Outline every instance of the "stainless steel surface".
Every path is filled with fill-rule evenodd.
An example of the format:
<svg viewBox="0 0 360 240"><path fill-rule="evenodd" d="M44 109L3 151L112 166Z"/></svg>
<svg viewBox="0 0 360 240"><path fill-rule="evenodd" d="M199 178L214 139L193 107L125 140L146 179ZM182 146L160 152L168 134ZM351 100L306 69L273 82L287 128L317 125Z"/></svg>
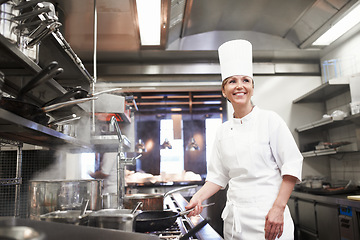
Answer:
<svg viewBox="0 0 360 240"><path fill-rule="evenodd" d="M15 176L16 179L22 179L22 163L23 145L21 144L17 146L17 160ZM20 203L21 185L19 184L17 184L15 188L15 200L14 207L15 205L14 212L14 216L19 216L20 214Z"/></svg>
<svg viewBox="0 0 360 240"><path fill-rule="evenodd" d="M120 128L116 118L112 115L110 124L115 128L118 138L119 142L117 158L117 190L118 204L118 208L121 209L124 207L125 185L125 166L128 165L135 165L136 163L136 159L140 158L143 155L139 154L137 157L129 158L126 157L124 151L124 139Z"/></svg>
<svg viewBox="0 0 360 240"><path fill-rule="evenodd" d="M9 139L40 146L47 146L53 148L61 147L62 146L67 145L69 150L84 149L90 149L90 146L88 142L84 142L80 140L56 131L44 126L28 120L10 112L0 108L0 130L1 128L0 136L5 139Z"/></svg>
<svg viewBox="0 0 360 240"><path fill-rule="evenodd" d="M200 215L189 218L184 216L177 218L175 227L164 231L154 232L153 234L157 235L162 239L177 239L184 235L197 225L205 219ZM164 208L167 209L178 212L183 211L188 203L183 196L179 193L174 193L169 197L164 200ZM207 223L201 230L196 233L194 239L203 240L219 240L223 238Z"/></svg>
<svg viewBox="0 0 360 240"><path fill-rule="evenodd" d="M116 193L107 193L102 195L102 204L103 202L102 208L105 209L116 209L118 206L118 198Z"/></svg>
<svg viewBox="0 0 360 240"><path fill-rule="evenodd" d="M103 210L96 211L89 215L89 226L97 227L102 228L107 228L121 230L129 232L134 232L135 222L134 224L134 220L135 216L140 212L136 212L133 214L131 209L101 209Z"/></svg>
<svg viewBox="0 0 360 240"><path fill-rule="evenodd" d="M88 225L88 216L93 212L91 211L87 211L83 213L85 214L81 214L81 210L67 210L65 211L56 211L40 215L39 219L43 221L52 222L64 223L76 225Z"/></svg>
<svg viewBox="0 0 360 240"><path fill-rule="evenodd" d="M192 45L193 50L200 49L213 44L212 49L218 48L216 38L212 38L213 41L203 41L212 33L223 32L223 35L230 32L237 32L241 34L258 33L268 36L280 46L282 41L295 48L314 35L319 35L318 30L323 31L338 15L358 1L344 0L334 0L330 1L320 0L293 1L279 0L272 1L260 0L250 2L234 0L220 1L215 0L179 1L171 1L165 1L168 8L168 21L166 22L167 40L166 47L172 44L179 46L178 42L185 43L181 46ZM98 27L102 31L98 31L98 61L112 57L107 55L110 48L113 56L118 56L121 51L139 52L140 48L134 2L127 0L120 1L97 1ZM87 19L86 24L73 24L67 27L66 36L73 45L75 50L92 57L92 43L84 44L82 39L93 34L93 15L89 14L93 7L90 1L84 0L73 4L63 0L57 2L66 15L65 20L69 23L80 22L79 19ZM262 41L265 45L269 42Z"/></svg>
<svg viewBox="0 0 360 240"><path fill-rule="evenodd" d="M15 10L16 3L13 1L7 1L7 2L0 5L0 34L4 36L6 38L11 42L15 44L18 40L17 25L18 27L19 22L13 19L13 18L19 14L19 10Z"/></svg>
<svg viewBox="0 0 360 240"><path fill-rule="evenodd" d="M88 210L97 210L101 209L101 198L102 180L45 180L43 181L30 181L29 186L28 200L29 204L29 217L32 219L39 219L40 215L58 210L79 210L83 199L89 199Z"/></svg>
<svg viewBox="0 0 360 240"><path fill-rule="evenodd" d="M32 228L24 226L15 226L1 227L0 225L0 239L4 239L21 240L40 240L45 239L45 235L43 233L39 232L38 232Z"/></svg>
<svg viewBox="0 0 360 240"><path fill-rule="evenodd" d="M115 231L111 229L105 229L83 226L75 226L71 224L66 224L33 220L16 218L0 218L0 226L25 226L30 227L34 229L38 232L45 233L46 239L57 240L75 240L84 239L88 240L111 239L120 239L143 240L152 240L161 239L157 236L153 235L136 233L121 231L119 230Z"/></svg>
<svg viewBox="0 0 360 240"><path fill-rule="evenodd" d="M360 1L354 0L298 0L289 2L285 0L257 0L253 2L233 0L220 1L214 0L162 0L167 9L167 20L165 24L165 32L166 44L159 48L141 48L139 40L135 2L127 0L115 1L102 1L96 1L98 30L96 55L97 59L97 79L96 90L105 90L109 88L123 87L127 91L183 91L196 90L205 91L219 89L220 72L218 62L217 49L222 42L236 38L244 38L253 41L255 69L256 74L283 74L292 73L301 74L304 69L308 74L320 76L319 68L320 50L307 50L308 41L323 33L340 15ZM65 0L57 0L60 19L63 24L65 38L70 42L74 50L90 70L93 66L93 40L88 38L94 34L94 17L91 13L94 9L93 1L85 0L74 2L69 2Z"/></svg>
<svg viewBox="0 0 360 240"><path fill-rule="evenodd" d="M126 194L124 197L124 206L129 209L133 208L138 202L142 202L143 204L141 209L144 210L163 210L164 200L165 198L173 193L182 191L190 189L196 188L199 186L197 185L189 185L191 186L186 186L175 188L164 193L157 193L147 194L149 193Z"/></svg>

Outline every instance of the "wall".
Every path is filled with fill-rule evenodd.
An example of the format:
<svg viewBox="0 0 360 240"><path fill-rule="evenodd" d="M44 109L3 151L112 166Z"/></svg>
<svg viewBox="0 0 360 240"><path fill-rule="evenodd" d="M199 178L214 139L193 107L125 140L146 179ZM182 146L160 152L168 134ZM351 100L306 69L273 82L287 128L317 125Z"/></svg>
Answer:
<svg viewBox="0 0 360 240"><path fill-rule="evenodd" d="M324 53L321 58L321 63L328 60L337 59L337 66L339 69L338 76L346 76L357 73L360 73L360 34L358 33L344 43L334 49L330 49L324 50ZM353 180L358 185L360 185L360 153L352 153L354 154L349 154L329 156L328 160L330 164L331 177L335 179L346 180ZM354 128L359 132L359 126L352 125L350 130L344 129L351 134L355 134ZM340 96L333 101L340 101Z"/></svg>

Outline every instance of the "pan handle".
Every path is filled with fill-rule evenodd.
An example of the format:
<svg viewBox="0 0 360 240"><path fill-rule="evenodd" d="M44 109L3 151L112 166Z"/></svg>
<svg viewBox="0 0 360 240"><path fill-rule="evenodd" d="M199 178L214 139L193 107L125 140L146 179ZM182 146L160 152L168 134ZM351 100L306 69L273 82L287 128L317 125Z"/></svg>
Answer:
<svg viewBox="0 0 360 240"><path fill-rule="evenodd" d="M44 81L48 79L44 78L44 77L52 71L53 71L58 64L56 61L54 61L44 68L32 79L22 88L20 90L18 94L17 99L22 100L23 97L25 93L26 93L37 86L44 82Z"/></svg>
<svg viewBox="0 0 360 240"><path fill-rule="evenodd" d="M189 189L196 188L199 186L197 185L189 185L191 186L187 186L179 188L174 189L169 191L164 194L164 198L171 194L175 192L181 191Z"/></svg>
<svg viewBox="0 0 360 240"><path fill-rule="evenodd" d="M186 215L195 209L193 208L179 212L179 215L182 216ZM215 204L216 203L210 203L208 204L203 204L202 206L203 208L211 206Z"/></svg>
<svg viewBox="0 0 360 240"><path fill-rule="evenodd" d="M207 224L209 223L209 220L206 218L198 224L188 232L184 235L179 238L179 240L187 240L191 237L193 236L199 231Z"/></svg>

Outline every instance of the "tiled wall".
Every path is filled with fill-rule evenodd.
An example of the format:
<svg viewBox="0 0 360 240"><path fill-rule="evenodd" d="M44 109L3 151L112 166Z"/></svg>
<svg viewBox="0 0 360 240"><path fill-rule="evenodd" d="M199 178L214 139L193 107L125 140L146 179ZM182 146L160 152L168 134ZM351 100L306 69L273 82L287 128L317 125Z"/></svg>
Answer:
<svg viewBox="0 0 360 240"><path fill-rule="evenodd" d="M352 180L356 184L360 186L360 153L355 152L353 153L348 153L332 155L329 156L331 177L332 179L345 180ZM348 141L352 143L345 146L340 147L338 151L359 151L360 149L359 143L360 133L360 129L358 125L354 124L346 124L346 125L330 129L329 132L329 141L334 142ZM326 101L326 105L327 113L330 114L337 110L341 110L345 112L350 115L349 103L351 100L350 92L346 92Z"/></svg>
<svg viewBox="0 0 360 240"><path fill-rule="evenodd" d="M335 157L330 157L331 178L333 179L346 180L352 180L356 185L360 186L360 153L355 153L357 154L350 154L342 155Z"/></svg>

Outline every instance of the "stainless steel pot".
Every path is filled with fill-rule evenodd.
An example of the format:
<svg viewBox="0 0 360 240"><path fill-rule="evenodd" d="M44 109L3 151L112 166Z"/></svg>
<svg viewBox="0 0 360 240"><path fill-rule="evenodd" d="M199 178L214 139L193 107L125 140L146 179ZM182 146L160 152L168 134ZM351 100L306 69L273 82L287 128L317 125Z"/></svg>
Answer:
<svg viewBox="0 0 360 240"><path fill-rule="evenodd" d="M29 186L29 218L39 220L39 216L43 214L59 210L63 211L68 210L80 210L83 199L89 199L87 210L97 210L101 209L101 198L102 180L47 180L45 181L30 181Z"/></svg>
<svg viewBox="0 0 360 240"><path fill-rule="evenodd" d="M139 214L139 210L134 213L133 214L131 209L104 209L91 213L89 216L89 226L114 229L132 232L135 230L135 217Z"/></svg>
<svg viewBox="0 0 360 240"><path fill-rule="evenodd" d="M68 210L66 211L57 211L48 213L41 215L40 216L40 220L50 222L66 223L76 225L88 225L88 216L93 212L91 211L86 211L85 214L81 215L81 210Z"/></svg>
<svg viewBox="0 0 360 240"><path fill-rule="evenodd" d="M19 10L15 9L16 5L14 1L9 1L0 5L0 34L7 38L10 42L15 43L18 41L18 33L16 32L18 24L18 21L14 20L13 18L19 15Z"/></svg>
<svg viewBox="0 0 360 240"><path fill-rule="evenodd" d="M124 207L127 209L132 209L136 206L138 202L142 202L143 203L142 208L142 210L163 210L163 206L164 204L163 202L165 197L175 192L186 190L198 187L197 185L189 185L191 186L187 186L174 189L169 191L164 194L144 194L140 193L136 194L131 194L125 195L124 202Z"/></svg>

